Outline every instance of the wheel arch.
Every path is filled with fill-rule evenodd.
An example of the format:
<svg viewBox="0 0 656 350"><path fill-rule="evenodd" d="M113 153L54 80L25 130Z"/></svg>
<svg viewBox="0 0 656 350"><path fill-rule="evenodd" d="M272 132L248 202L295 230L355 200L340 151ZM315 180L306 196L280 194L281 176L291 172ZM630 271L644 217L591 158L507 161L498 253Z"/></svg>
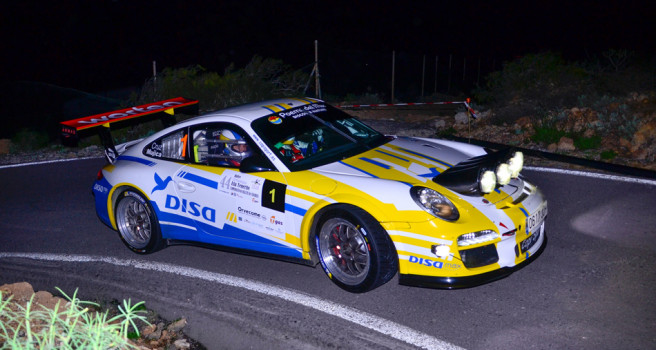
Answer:
<svg viewBox="0 0 656 350"><path fill-rule="evenodd" d="M315 265L319 263L319 259L314 240L316 235L316 231L323 218L328 214L335 211L342 210L347 211L357 209L364 211L380 224L390 240L391 238L381 223L382 210L378 209L373 205L367 208L364 208L350 201L351 202L342 202L330 203L326 202L322 205L316 205L308 210L309 215L306 215L301 226L301 241L303 245L303 251L308 252L311 261Z"/></svg>
<svg viewBox="0 0 656 350"><path fill-rule="evenodd" d="M116 219L115 209L118 198L121 193L130 189L137 191L149 202L151 202L150 197L142 189L137 186L133 184L127 183L119 183L112 188L108 196L108 200L107 205L108 215L111 225L114 230L118 230Z"/></svg>

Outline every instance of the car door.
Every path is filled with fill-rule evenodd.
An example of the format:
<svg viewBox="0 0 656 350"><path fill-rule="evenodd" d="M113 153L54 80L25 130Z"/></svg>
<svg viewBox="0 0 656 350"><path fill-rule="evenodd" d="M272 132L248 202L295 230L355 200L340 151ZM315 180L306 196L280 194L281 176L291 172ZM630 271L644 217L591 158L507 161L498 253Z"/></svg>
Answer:
<svg viewBox="0 0 656 350"><path fill-rule="evenodd" d="M193 241L198 239L197 229L186 213L180 199L177 195L179 191L178 186L185 186L178 181L174 181L180 169L184 167L188 160L187 153L188 145L187 128L180 128L157 139L146 146L142 153L153 161L149 165L153 170L152 175L141 180L146 184L142 190L148 196L157 213L163 237L168 238Z"/></svg>
<svg viewBox="0 0 656 350"><path fill-rule="evenodd" d="M269 171L249 174L240 172L239 165L243 159L261 153L244 131L234 124L222 123L208 123L191 128L189 134L189 163L178 171L174 178L176 183L177 201L170 205L181 208L195 223L199 230L199 240L203 242L284 255L298 255L296 247L287 242L288 234L294 230L293 218L285 212L286 183L282 174L276 171Z"/></svg>

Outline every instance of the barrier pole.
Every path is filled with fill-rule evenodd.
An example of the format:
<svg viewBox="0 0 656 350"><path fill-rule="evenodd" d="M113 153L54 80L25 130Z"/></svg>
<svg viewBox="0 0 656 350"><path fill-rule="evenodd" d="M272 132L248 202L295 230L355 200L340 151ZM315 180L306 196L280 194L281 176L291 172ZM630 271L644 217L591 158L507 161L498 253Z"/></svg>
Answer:
<svg viewBox="0 0 656 350"><path fill-rule="evenodd" d="M318 40L315 40L315 96L320 99L321 99L320 79L318 61Z"/></svg>
<svg viewBox="0 0 656 350"><path fill-rule="evenodd" d="M426 68L426 56L425 54L423 55L422 70L421 89L421 96L423 100L424 94L425 74Z"/></svg>
<svg viewBox="0 0 656 350"><path fill-rule="evenodd" d="M395 51L393 51L392 54L392 74L391 93L391 103L394 103L395 97L394 98L395 80Z"/></svg>
<svg viewBox="0 0 656 350"><path fill-rule="evenodd" d="M436 55L435 60L435 67L434 84L434 93L436 96L437 92L437 83L438 67L438 63L439 57L440 56Z"/></svg>

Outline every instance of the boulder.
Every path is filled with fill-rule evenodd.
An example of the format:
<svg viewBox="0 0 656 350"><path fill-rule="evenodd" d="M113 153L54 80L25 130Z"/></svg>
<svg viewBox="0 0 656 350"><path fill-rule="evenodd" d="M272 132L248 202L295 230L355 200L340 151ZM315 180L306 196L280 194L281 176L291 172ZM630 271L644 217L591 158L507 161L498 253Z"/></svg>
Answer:
<svg viewBox="0 0 656 350"><path fill-rule="evenodd" d="M564 136L560 138L560 139L557 146L557 150L563 152L573 151L576 150L573 139Z"/></svg>
<svg viewBox="0 0 656 350"><path fill-rule="evenodd" d="M529 116L525 116L516 120L515 124L517 124L520 128L525 129L530 129L533 127L533 123L531 117Z"/></svg>
<svg viewBox="0 0 656 350"><path fill-rule="evenodd" d="M13 295L14 300L18 302L25 302L29 300L33 296L34 292L32 285L26 282L17 282L19 283L7 284L0 286L0 290L3 294L7 294Z"/></svg>
<svg viewBox="0 0 656 350"><path fill-rule="evenodd" d="M458 112L455 116L455 121L456 125L461 124L467 124L469 119L469 114L466 112Z"/></svg>
<svg viewBox="0 0 656 350"><path fill-rule="evenodd" d="M656 120L644 124L640 128L633 136L631 143L631 151L634 152L638 151L639 149L654 143L656 140Z"/></svg>
<svg viewBox="0 0 656 350"><path fill-rule="evenodd" d="M167 330L171 332L178 332L184 328L187 323L187 322L186 318L181 318L181 319L172 323L167 326Z"/></svg>

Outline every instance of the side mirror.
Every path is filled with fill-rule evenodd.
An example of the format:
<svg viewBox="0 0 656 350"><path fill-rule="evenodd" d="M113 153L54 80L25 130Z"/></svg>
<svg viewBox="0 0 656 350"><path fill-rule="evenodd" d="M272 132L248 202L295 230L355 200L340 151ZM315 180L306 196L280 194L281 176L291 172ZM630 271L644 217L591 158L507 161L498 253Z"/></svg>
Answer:
<svg viewBox="0 0 656 350"><path fill-rule="evenodd" d="M243 159L242 161L239 170L244 173L262 172L271 171L277 171L272 163L268 159L261 155L255 155L250 157Z"/></svg>

